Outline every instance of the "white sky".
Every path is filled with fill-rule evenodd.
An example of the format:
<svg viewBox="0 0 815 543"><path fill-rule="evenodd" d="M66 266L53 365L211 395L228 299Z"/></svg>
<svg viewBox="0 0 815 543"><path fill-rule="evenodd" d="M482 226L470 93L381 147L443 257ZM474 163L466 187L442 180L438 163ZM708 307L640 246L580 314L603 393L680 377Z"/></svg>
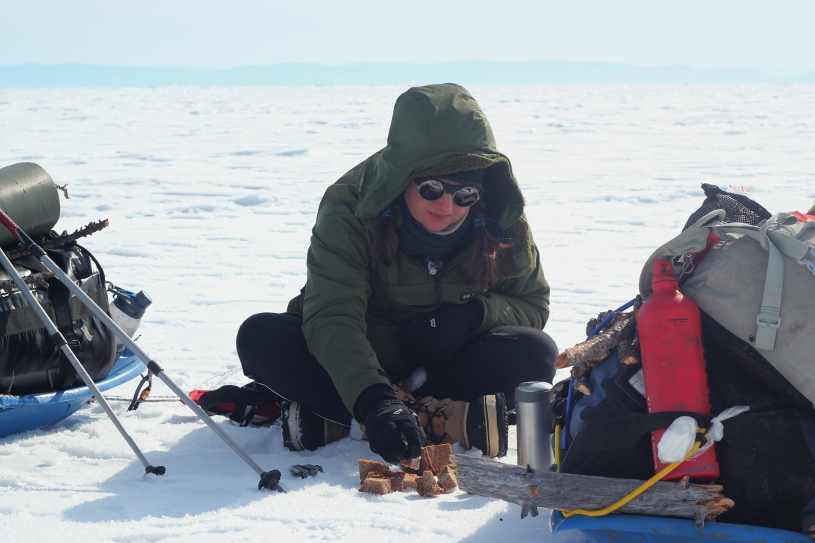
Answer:
<svg viewBox="0 0 815 543"><path fill-rule="evenodd" d="M400 62L431 63L458 60L537 60L602 61L648 66L680 64L700 68L755 68L783 75L815 70L815 0L522 0L298 0L283 2L275 0L1 0L0 65L73 63L147 66L228 67L296 62L339 64L354 62Z"/></svg>

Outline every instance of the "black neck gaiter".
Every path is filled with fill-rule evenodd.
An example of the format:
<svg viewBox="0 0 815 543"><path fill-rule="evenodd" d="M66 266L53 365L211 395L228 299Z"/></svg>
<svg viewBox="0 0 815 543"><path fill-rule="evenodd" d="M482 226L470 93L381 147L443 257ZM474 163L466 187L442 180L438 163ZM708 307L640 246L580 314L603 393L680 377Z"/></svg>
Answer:
<svg viewBox="0 0 815 543"><path fill-rule="evenodd" d="M406 254L412 256L428 256L435 257L452 252L464 239L469 229L470 222L466 218L456 230L448 234L437 234L429 231L420 224L411 214L403 198L399 198L399 202L402 218L402 224L396 229L399 242L399 249Z"/></svg>

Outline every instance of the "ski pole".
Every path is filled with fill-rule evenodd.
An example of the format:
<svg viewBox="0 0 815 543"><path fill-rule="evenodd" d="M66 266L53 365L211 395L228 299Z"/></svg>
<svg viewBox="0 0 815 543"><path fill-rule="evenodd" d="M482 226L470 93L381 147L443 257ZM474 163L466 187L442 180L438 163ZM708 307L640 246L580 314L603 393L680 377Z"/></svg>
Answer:
<svg viewBox="0 0 815 543"><path fill-rule="evenodd" d="M210 416L171 380L157 362L153 360L78 286L50 259L43 249L32 240L4 211L0 208L0 220L7 229L30 250L33 255L44 265L86 306L147 366L148 370L161 379L181 400L252 468L260 477L258 489L266 488L272 490L284 491L279 484L281 473L277 470L265 471L230 437L213 421ZM28 291L27 287L21 290Z"/></svg>
<svg viewBox="0 0 815 543"><path fill-rule="evenodd" d="M70 347L62 334L50 319L47 314L8 258L4 251L0 249L0 263L13 280L31 308L44 325L53 340L72 365L87 387L92 391L93 395L103 408L106 413L145 468L146 473L151 473L162 476L166 471L164 466L152 466L126 431L106 400ZM0 209L0 219L5 213Z"/></svg>

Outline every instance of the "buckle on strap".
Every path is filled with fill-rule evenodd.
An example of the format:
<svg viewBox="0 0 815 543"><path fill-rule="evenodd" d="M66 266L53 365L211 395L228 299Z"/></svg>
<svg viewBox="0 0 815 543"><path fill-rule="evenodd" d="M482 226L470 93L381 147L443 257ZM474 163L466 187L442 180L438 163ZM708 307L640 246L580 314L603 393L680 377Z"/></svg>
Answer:
<svg viewBox="0 0 815 543"><path fill-rule="evenodd" d="M809 252L804 256L811 255L814 260L807 260L803 258L797 261L797 263L806 267L807 267L812 274L815 275L815 248L810 248Z"/></svg>
<svg viewBox="0 0 815 543"><path fill-rule="evenodd" d="M765 311L765 308L762 308L762 312L758 314L756 321L757 326L767 326L771 328L779 328L781 324L781 319L777 311L769 312Z"/></svg>

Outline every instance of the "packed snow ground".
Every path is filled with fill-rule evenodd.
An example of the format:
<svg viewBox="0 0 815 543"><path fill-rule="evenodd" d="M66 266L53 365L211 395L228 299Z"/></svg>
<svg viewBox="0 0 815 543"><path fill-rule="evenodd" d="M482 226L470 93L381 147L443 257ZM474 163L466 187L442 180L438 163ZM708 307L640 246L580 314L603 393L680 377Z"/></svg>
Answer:
<svg viewBox="0 0 815 543"><path fill-rule="evenodd" d="M316 207L327 184L384 145L394 101L405 88L388 86L328 88L0 89L0 167L24 161L36 162L69 190L57 229L72 231L95 219L108 218L111 226L82 242L99 258L110 281L129 290L146 289L155 300L142 322L140 344L184 391L246 381L238 370L222 381L219 373L240 366L233 346L237 329L246 316L263 311L281 312L305 282L305 255ZM500 149L510 157L527 201L527 211L552 289L551 319L546 329L563 349L581 341L587 320L603 310L618 307L635 296L642 264L655 248L677 233L703 199L700 183L748 187L752 196L771 211L808 210L815 196L815 86L495 86L470 88L491 121ZM0 439L0 523L6 541L379 541L543 541L548 531L545 515L520 520L520 506L458 492L426 500L415 494L369 495L358 493L357 458L376 458L364 442L345 440L315 452L295 453L283 449L280 427L241 429L222 419L217 422L265 469L281 469L286 494L258 492L256 474L180 402L149 403L130 413L122 401L113 404L123 423L152 464L167 466L165 477L148 476L97 403L53 427ZM288 476L288 466L299 463L320 464L326 472L305 481ZM135 380L107 394L130 397ZM168 397L172 393L157 381L152 397ZM503 462L516 462L514 446Z"/></svg>

